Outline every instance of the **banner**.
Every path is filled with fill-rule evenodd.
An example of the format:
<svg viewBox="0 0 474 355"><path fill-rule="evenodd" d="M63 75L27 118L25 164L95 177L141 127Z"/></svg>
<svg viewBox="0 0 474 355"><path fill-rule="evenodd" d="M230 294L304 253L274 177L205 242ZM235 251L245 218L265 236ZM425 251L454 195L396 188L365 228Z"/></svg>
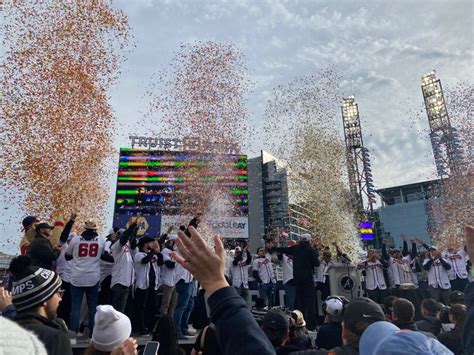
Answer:
<svg viewBox="0 0 474 355"><path fill-rule="evenodd" d="M137 234L138 238L144 235L149 235L155 237L160 235L161 217L160 215L140 216L125 215L116 214L114 217L113 226L126 229L132 223L136 221L139 228Z"/></svg>
<svg viewBox="0 0 474 355"><path fill-rule="evenodd" d="M248 217L217 217L210 219L203 219L199 226L204 232L218 235L222 238L229 238L248 239ZM193 216L179 215L161 215L161 233L165 233L170 226L174 227L175 233L181 224L187 227Z"/></svg>

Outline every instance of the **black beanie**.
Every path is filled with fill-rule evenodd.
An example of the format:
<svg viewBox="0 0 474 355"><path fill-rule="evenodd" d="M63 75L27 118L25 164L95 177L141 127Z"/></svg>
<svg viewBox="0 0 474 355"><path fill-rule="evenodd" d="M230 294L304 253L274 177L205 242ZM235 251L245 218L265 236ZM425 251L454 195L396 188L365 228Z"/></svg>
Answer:
<svg viewBox="0 0 474 355"><path fill-rule="evenodd" d="M61 286L62 282L59 276L53 271L37 267L31 265L31 259L26 256L18 256L11 261L9 271L13 275L12 292L12 301L18 312L32 308L41 304L53 296Z"/></svg>

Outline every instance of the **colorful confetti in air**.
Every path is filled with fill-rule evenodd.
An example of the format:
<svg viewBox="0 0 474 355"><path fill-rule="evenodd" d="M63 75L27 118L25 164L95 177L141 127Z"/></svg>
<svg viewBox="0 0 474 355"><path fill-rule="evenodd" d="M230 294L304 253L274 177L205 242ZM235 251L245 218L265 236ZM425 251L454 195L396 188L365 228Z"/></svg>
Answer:
<svg viewBox="0 0 474 355"><path fill-rule="evenodd" d="M7 194L10 204L20 204L26 214L33 214L49 220L53 216L67 216L72 209L78 209L81 219L92 218L101 223L108 196L109 160L114 153L111 146L115 121L109 102L107 90L120 74L119 66L124 58L124 50L129 38L129 29L126 16L119 10L113 9L109 1L62 1L40 2L30 1L8 1L2 5L6 16L2 26L4 45L7 49L2 65L0 110L2 149L2 175L5 189L18 192L24 196L24 201L17 195ZM20 224L22 215L11 223Z"/></svg>

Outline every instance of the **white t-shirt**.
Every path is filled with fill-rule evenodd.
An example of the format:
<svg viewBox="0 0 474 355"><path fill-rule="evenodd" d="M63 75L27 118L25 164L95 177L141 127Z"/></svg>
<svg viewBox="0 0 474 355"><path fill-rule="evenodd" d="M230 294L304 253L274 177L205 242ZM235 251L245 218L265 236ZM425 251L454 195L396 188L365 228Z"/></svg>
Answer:
<svg viewBox="0 0 474 355"><path fill-rule="evenodd" d="M175 268L169 268L164 264L162 265L161 274L161 284L163 284L169 286L174 286L175 284L175 275L176 265L175 263ZM170 261L175 262L171 255L172 250L168 249L169 248L164 248L162 251L163 258L163 262Z"/></svg>
<svg viewBox="0 0 474 355"><path fill-rule="evenodd" d="M451 285L450 284L447 270L445 270L440 260L436 258L432 263L430 268L428 271L428 285L434 288L450 289ZM425 265L431 260L427 258L424 260L423 265Z"/></svg>
<svg viewBox="0 0 474 355"><path fill-rule="evenodd" d="M135 276L136 274L135 283L136 287L143 290L148 289L149 285L149 280L150 262L145 263L145 264L140 261L147 256L147 253L139 251L137 251L133 257L135 265Z"/></svg>
<svg viewBox="0 0 474 355"><path fill-rule="evenodd" d="M327 262L321 259L320 266L315 268L314 279L315 284L316 286L318 282L321 283L325 283L327 278L330 267L333 266L333 262Z"/></svg>
<svg viewBox="0 0 474 355"><path fill-rule="evenodd" d="M289 281L293 279L293 259L284 254L283 255L282 263L283 277L283 284L285 284L289 282Z"/></svg>
<svg viewBox="0 0 474 355"><path fill-rule="evenodd" d="M276 281L272 265L271 256L267 254L262 258L260 257L256 258L253 262L252 267L254 271L258 271L258 274L260 278L264 284L272 283L276 283Z"/></svg>
<svg viewBox="0 0 474 355"><path fill-rule="evenodd" d="M101 272L100 277L100 282L101 282L107 277L112 274L111 273L113 268L114 263L103 261L105 260L100 260L100 268ZM106 240L104 248L104 252L105 252L111 255L111 243L113 243L109 240Z"/></svg>
<svg viewBox="0 0 474 355"><path fill-rule="evenodd" d="M56 271L57 273L64 282L70 283L71 268L71 264L70 261L66 260L65 257L65 253L68 246L67 244L64 244L62 249L60 255L56 261Z"/></svg>
<svg viewBox="0 0 474 355"><path fill-rule="evenodd" d="M385 290L387 288L385 280L383 273L383 264L378 260L374 261L376 262L368 261L365 264L364 262L366 274L365 278L366 282L366 288L369 290L374 290L377 288L381 290Z"/></svg>
<svg viewBox="0 0 474 355"><path fill-rule="evenodd" d="M444 260L445 260L451 265L451 269L448 272L449 279L452 280L457 279L455 278L465 279L468 277L467 268L466 270L467 262L467 254L465 250L460 250L460 251L452 253L447 252L444 256Z"/></svg>
<svg viewBox="0 0 474 355"><path fill-rule="evenodd" d="M135 276L133 257L135 251L130 249L130 245L128 241L123 247L118 239L111 247L112 255L114 259L114 263L111 274L112 275L111 282L111 286L112 288L115 284L119 284L128 287L134 284Z"/></svg>
<svg viewBox="0 0 474 355"><path fill-rule="evenodd" d="M65 253L72 256L74 258L70 261L71 265L71 284L77 287L90 287L96 285L100 279L100 258L103 252L105 243L105 239L98 236L88 240L80 236L79 236L72 239Z"/></svg>

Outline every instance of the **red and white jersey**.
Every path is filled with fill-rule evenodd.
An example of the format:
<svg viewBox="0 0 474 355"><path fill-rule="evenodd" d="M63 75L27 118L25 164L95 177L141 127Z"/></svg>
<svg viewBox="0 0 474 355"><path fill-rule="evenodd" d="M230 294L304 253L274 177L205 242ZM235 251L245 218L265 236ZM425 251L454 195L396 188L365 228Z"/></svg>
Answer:
<svg viewBox="0 0 474 355"><path fill-rule="evenodd" d="M440 260L436 258L432 263L430 268L428 272L428 284L434 288L450 289L451 285L450 284L447 270L445 270ZM427 264L431 260L427 258L424 260L423 265Z"/></svg>
<svg viewBox="0 0 474 355"><path fill-rule="evenodd" d="M320 265L320 266L315 268L314 277L315 286L318 282L322 283L325 283L328 276L329 268L334 265L332 261L328 262L321 260Z"/></svg>
<svg viewBox="0 0 474 355"><path fill-rule="evenodd" d="M71 265L71 271L70 276L71 284L77 287L90 287L96 285L100 280L100 257L103 253L105 242L105 238L97 236L91 239L86 239L81 236L79 236L72 239L65 253L72 256L74 258L70 261Z"/></svg>
<svg viewBox="0 0 474 355"><path fill-rule="evenodd" d="M383 264L378 260L374 261L368 261L362 264L366 272L365 280L366 282L366 289L371 290L379 289L384 291L387 287L384 276L383 271Z"/></svg>
<svg viewBox="0 0 474 355"><path fill-rule="evenodd" d="M388 261L389 263L389 267L391 271L391 275L390 282L394 284L390 285L393 287L406 283L413 283L412 272L410 262L411 264L411 257L412 256L408 255L399 259L390 257Z"/></svg>
<svg viewBox="0 0 474 355"><path fill-rule="evenodd" d="M242 260L238 262L237 266L235 266L231 264L230 270L231 272L232 286L239 288L241 286L242 286L247 289L249 288L248 283L248 269L249 265L244 261L246 260Z"/></svg>
<svg viewBox="0 0 474 355"><path fill-rule="evenodd" d="M448 276L451 281L457 278L464 279L468 278L467 267L466 269L467 264L467 260L468 256L465 250L462 250L452 253L447 252L444 256L444 260L451 265L451 269L448 272Z"/></svg>
<svg viewBox="0 0 474 355"><path fill-rule="evenodd" d="M62 249L60 255L56 261L56 272L60 277L62 281L70 283L71 267L71 262L65 259L65 253L68 246L68 244L64 244Z"/></svg>
<svg viewBox="0 0 474 355"><path fill-rule="evenodd" d="M275 278L270 254L266 254L265 257L259 257L254 260L252 266L253 270L258 272L260 278L264 284L272 283L276 283L276 279Z"/></svg>
<svg viewBox="0 0 474 355"><path fill-rule="evenodd" d="M115 284L119 284L128 287L133 285L135 280L135 272L134 268L133 255L135 254L135 250L131 250L129 242L124 245L120 245L120 241L116 241L111 247L111 251L114 259L114 263L111 274L111 286L112 288Z"/></svg>

